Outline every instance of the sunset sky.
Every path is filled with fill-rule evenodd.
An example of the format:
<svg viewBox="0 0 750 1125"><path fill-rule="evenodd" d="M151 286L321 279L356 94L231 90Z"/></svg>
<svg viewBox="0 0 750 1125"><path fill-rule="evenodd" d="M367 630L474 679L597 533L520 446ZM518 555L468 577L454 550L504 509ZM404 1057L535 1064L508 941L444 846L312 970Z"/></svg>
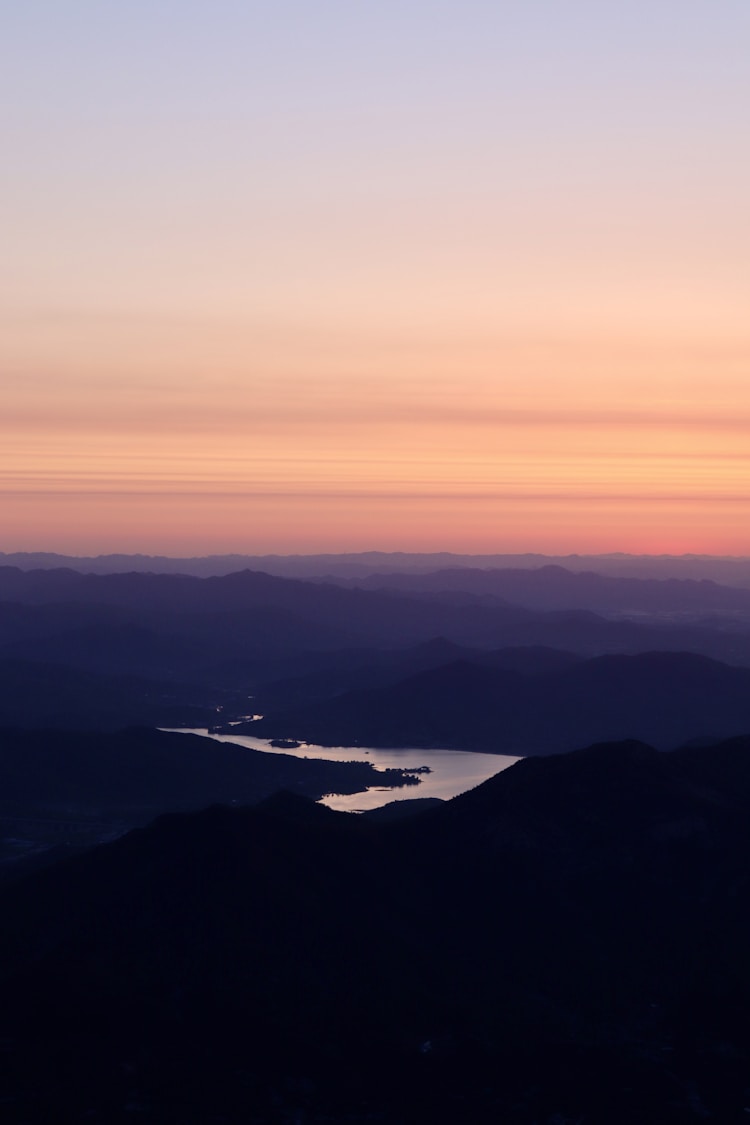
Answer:
<svg viewBox="0 0 750 1125"><path fill-rule="evenodd" d="M203 0L22 0L0 13L0 216L0 549L181 554L409 550L750 554L750 2L744 0Z"/></svg>

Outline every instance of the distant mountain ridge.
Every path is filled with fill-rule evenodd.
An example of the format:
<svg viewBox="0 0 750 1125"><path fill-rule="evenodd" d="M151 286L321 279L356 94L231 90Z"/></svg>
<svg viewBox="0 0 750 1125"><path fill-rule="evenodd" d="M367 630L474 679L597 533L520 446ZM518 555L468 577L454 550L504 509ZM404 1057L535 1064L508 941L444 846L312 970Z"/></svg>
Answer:
<svg viewBox="0 0 750 1125"><path fill-rule="evenodd" d="M447 552L421 553L371 551L355 553L309 555L251 555L235 554L180 558L134 554L114 554L80 557L47 552L0 552L0 565L16 566L25 570L65 567L89 573L118 573L132 571L191 574L197 576L219 576L247 568L287 577L364 576L375 573L407 571L428 572L448 568L537 568L547 565L557 565L576 572L583 570L621 577L710 579L730 585L750 587L750 558L695 555L631 555L619 552L597 555L549 556L535 553L466 555Z"/></svg>
<svg viewBox="0 0 750 1125"><path fill-rule="evenodd" d="M227 627L243 613L252 610L254 627L263 626L262 614L293 615L276 619L281 639L290 626L298 634L293 643L305 643L305 631L313 648L365 640L372 644L417 643L442 634L455 643L490 645L540 644L552 647L567 647L544 638L545 633L567 623L583 635L598 631L608 633L615 648L620 648L625 637L638 635L626 623L616 626L597 617L590 609L574 607L530 608L517 602L444 599L442 590L358 589L325 582L285 578L248 570L217 577L139 573L92 575L64 569L24 571L14 567L0 567L0 604L59 607L70 605L79 614L96 612L86 607L102 606L118 612L121 620L135 621L131 614L143 614L143 622L159 621L158 614L192 616L196 622L201 614L233 614L213 621ZM706 589L712 597L734 598L745 608L749 595L744 591L700 583L664 583L667 601L670 591ZM637 597L635 591L646 590L649 603L658 597L659 583L616 579L603 581L607 589L627 583L629 601ZM562 584L576 588L589 577L562 574ZM652 636L670 636L669 623L644 622L657 631ZM532 585L546 586L550 573L546 569L530 580ZM680 647L676 645L658 645L652 638L647 647ZM686 637L692 622L680 628ZM491 572L489 580L493 581L503 572ZM516 582L523 571L510 575ZM554 602L565 601L555 593Z"/></svg>
<svg viewBox="0 0 750 1125"><path fill-rule="evenodd" d="M531 568L471 568L457 567L424 573L381 573L347 580L347 584L369 589L386 589L410 592L437 592L460 591L482 596L491 595L505 602L543 610L584 609L602 613L633 614L739 614L750 619L750 589L722 585L710 579L624 577L599 574L593 571L572 571L557 564Z"/></svg>

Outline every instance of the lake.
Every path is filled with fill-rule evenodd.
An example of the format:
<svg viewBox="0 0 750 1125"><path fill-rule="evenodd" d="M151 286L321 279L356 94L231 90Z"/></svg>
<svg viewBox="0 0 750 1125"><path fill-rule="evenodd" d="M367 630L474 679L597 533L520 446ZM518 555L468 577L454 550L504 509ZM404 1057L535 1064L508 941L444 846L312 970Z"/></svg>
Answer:
<svg viewBox="0 0 750 1125"><path fill-rule="evenodd" d="M432 772L420 775L420 785L406 788L374 787L353 795L329 795L320 801L333 809L356 812L378 807L396 799L431 797L448 799L477 785L512 765L520 759L512 756L442 749L383 749L363 747L326 747L305 743L294 749L272 747L266 740L247 735L209 734L205 728L181 728L182 732L196 734L224 742L230 742L263 752L334 761L362 761L371 763L376 769L404 769L428 766Z"/></svg>

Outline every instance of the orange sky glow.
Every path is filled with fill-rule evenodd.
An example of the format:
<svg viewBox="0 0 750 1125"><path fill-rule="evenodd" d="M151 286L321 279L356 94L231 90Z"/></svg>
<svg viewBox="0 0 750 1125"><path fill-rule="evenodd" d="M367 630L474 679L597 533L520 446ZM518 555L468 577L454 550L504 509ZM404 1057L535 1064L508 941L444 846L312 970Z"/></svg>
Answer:
<svg viewBox="0 0 750 1125"><path fill-rule="evenodd" d="M750 91L746 62L750 23L745 5L722 0L706 22L692 7L665 0L661 17L640 2L615 17L582 0L560 10L539 0L501 20L505 6L470 2L470 20L448 4L435 24L417 0L354 13L337 3L313 20L302 4L281 3L284 13L253 22L263 6L217 3L225 19L208 22L192 4L178 28L137 0L126 15L97 16L88 0L73 5L81 19L57 28L52 3L40 0L11 19L5 79L14 97L6 150L16 153L2 200L9 222L0 279L0 550L173 554L358 551L750 553L750 161L742 137Z"/></svg>

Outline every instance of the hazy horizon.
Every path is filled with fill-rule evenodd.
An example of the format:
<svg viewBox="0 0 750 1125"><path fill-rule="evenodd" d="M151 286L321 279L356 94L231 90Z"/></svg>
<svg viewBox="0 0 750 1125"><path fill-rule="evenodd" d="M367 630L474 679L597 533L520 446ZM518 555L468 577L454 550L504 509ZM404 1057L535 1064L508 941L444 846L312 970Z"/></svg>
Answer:
<svg viewBox="0 0 750 1125"><path fill-rule="evenodd" d="M720 586L746 588L750 586L750 557L697 554L669 555L638 555L625 553L552 555L536 553L509 553L471 554L451 552L397 552L370 551L333 553L253 554L225 553L173 556L144 553L100 553L88 555L69 555L49 551L31 552L7 552L0 550L0 568L16 568L22 571L50 570L65 568L95 575L131 572L190 575L201 578L220 577L244 571L258 571L284 578L344 583L410 575L426 577L452 571L458 576L463 575L471 585L471 574L481 583L481 575L547 571L551 579L555 570L583 577L588 573L611 579L687 580L687 585L708 581Z"/></svg>
<svg viewBox="0 0 750 1125"><path fill-rule="evenodd" d="M442 549L420 551L388 550L373 547L349 551L269 551L258 553L250 551L207 551L191 554L170 554L138 550L122 551L94 550L90 552L69 552L43 548L35 550L21 548L10 551L0 550L0 559L22 557L55 557L85 560L115 558L180 560L241 559L365 559L374 558L393 559L406 558L479 560L484 559L555 560L574 559L629 560L697 560L739 562L750 561L750 554L724 554L705 552L636 552L615 550L598 552L571 551L566 553L534 551L493 551L477 552Z"/></svg>
<svg viewBox="0 0 750 1125"><path fill-rule="evenodd" d="M187 555L169 554L138 550L126 551L97 551L89 553L64 552L49 548L35 550L20 548L13 551L0 550L0 558L23 556L46 556L84 559L93 558L161 558L173 561L190 558L195 560L243 558L295 559L314 558L405 558L512 559L618 559L672 559L676 560L693 559L740 562L750 561L750 554L724 554L705 552L636 552L617 550L597 552L570 551L566 553L533 551L529 550L472 552L458 550L438 549L426 551L388 550L373 547L352 551L272 551L262 552L218 550Z"/></svg>

